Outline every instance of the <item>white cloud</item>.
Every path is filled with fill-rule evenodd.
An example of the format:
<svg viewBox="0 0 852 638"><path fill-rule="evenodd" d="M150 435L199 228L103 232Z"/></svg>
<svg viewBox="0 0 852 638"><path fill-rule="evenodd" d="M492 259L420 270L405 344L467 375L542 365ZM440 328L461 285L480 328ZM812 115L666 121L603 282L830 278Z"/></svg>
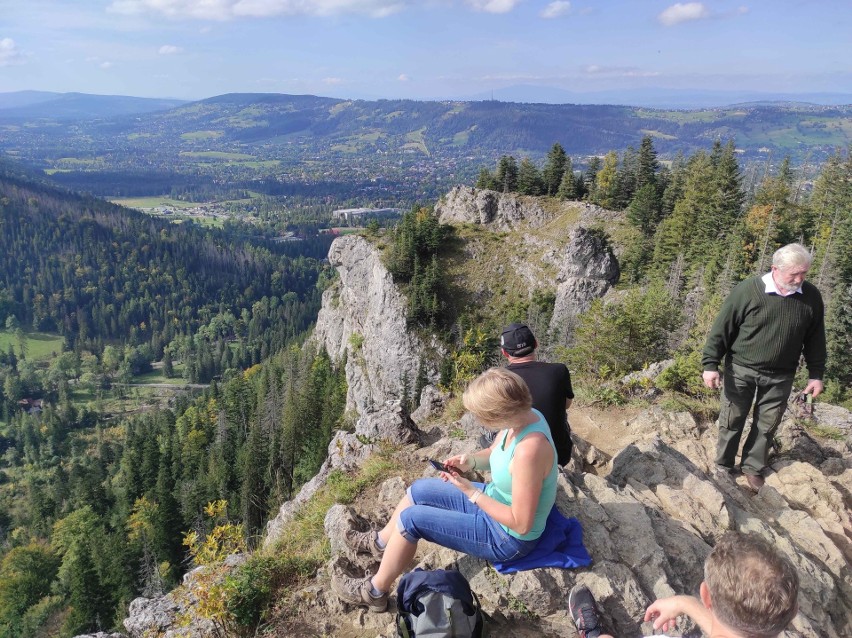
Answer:
<svg viewBox="0 0 852 638"><path fill-rule="evenodd" d="M0 67L23 64L24 60L24 56L12 38L0 38Z"/></svg>
<svg viewBox="0 0 852 638"><path fill-rule="evenodd" d="M322 82L328 85L337 85L342 84L343 80L341 78L335 77L327 77L322 80Z"/></svg>
<svg viewBox="0 0 852 638"><path fill-rule="evenodd" d="M171 55L180 53L184 50L180 47L172 45L164 45L159 48L158 53L161 55Z"/></svg>
<svg viewBox="0 0 852 638"><path fill-rule="evenodd" d="M407 74L403 73L398 76L398 81L403 82L407 82L411 79L410 78Z"/></svg>
<svg viewBox="0 0 852 638"><path fill-rule="evenodd" d="M178 19L196 19L218 21L225 21L241 17L267 17L283 15L303 15L326 16L345 14L360 14L376 17L384 17L403 9L412 0L113 0L108 7L108 11L127 15L156 14Z"/></svg>
<svg viewBox="0 0 852 638"><path fill-rule="evenodd" d="M545 7L540 14L541 17L547 19L554 19L569 14L571 10L571 3L566 0L558 0L553 2L552 2Z"/></svg>
<svg viewBox="0 0 852 638"><path fill-rule="evenodd" d="M99 66L101 69L105 69L105 70L110 68L113 66L113 62L105 61L101 63L100 62Z"/></svg>
<svg viewBox="0 0 852 638"><path fill-rule="evenodd" d="M677 3L669 7L658 15L658 21L665 26L674 26L681 23L691 21L705 19L710 17L710 11L700 2L689 2L687 3Z"/></svg>
<svg viewBox="0 0 852 638"><path fill-rule="evenodd" d="M490 13L500 14L510 12L519 4L521 0L465 0L474 10Z"/></svg>

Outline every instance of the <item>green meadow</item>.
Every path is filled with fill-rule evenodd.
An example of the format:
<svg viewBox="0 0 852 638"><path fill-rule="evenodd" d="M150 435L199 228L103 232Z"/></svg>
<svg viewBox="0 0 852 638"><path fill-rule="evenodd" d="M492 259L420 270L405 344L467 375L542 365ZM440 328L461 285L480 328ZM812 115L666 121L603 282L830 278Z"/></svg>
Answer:
<svg viewBox="0 0 852 638"><path fill-rule="evenodd" d="M64 340L60 335L56 334L36 332L25 333L26 339L27 359L32 360L46 360L61 352ZM10 343L16 355L20 356L20 348L15 332L3 328L0 332L0 349L4 352L8 352Z"/></svg>

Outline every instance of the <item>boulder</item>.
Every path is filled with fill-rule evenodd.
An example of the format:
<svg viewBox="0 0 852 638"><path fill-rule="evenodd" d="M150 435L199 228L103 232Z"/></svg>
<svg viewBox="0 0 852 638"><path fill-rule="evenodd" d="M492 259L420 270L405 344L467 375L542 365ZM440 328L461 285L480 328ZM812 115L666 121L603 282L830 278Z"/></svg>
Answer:
<svg viewBox="0 0 852 638"><path fill-rule="evenodd" d="M566 340L573 332L578 316L589 309L593 300L604 296L618 280L620 275L619 265L612 250L599 233L593 232L583 227L576 227L571 232L569 242L560 259L561 266L556 281L557 285L555 305L550 325L550 332L560 341Z"/></svg>

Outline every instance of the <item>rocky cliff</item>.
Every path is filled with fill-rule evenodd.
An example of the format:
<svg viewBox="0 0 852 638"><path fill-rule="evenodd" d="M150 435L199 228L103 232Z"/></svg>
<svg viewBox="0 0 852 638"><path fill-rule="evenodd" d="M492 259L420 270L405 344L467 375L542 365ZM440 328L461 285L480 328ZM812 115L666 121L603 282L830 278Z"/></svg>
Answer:
<svg viewBox="0 0 852 638"><path fill-rule="evenodd" d="M352 234L335 239L327 257L339 274L339 281L324 292L314 336L315 341L325 347L332 359L339 362L347 354L346 375L348 385L347 408L356 410L359 415L369 414L389 402L400 401L405 383L413 387L421 362L428 378L434 380L437 376L437 365L445 350L436 339L425 340L408 329L406 321L407 301L393 282L390 274L382 263L378 249L364 238Z"/></svg>

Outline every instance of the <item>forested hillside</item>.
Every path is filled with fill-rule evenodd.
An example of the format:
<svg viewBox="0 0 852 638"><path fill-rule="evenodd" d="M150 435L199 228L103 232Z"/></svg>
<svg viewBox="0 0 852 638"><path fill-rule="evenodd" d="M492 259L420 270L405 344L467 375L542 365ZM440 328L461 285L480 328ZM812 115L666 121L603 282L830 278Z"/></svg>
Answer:
<svg viewBox="0 0 852 638"><path fill-rule="evenodd" d="M329 239L319 238L288 244L246 239L247 229L233 225L222 231L169 223L92 198L86 198L8 177L0 177L0 228L4 250L0 256L0 314L6 322L40 331L56 331L65 337L67 350L101 356L108 345L132 348L136 359L159 361L167 351L172 359L180 358L187 366L187 379L204 382L230 368L244 368L279 350L288 339L303 331L314 319L320 299L316 286L320 260L326 253Z"/></svg>
<svg viewBox="0 0 852 638"><path fill-rule="evenodd" d="M710 323L725 296L737 282L753 274L767 272L775 249L794 241L809 246L815 258L808 278L821 290L826 306L826 325L829 348L827 400L842 401L852 398L852 325L849 320L852 281L852 156L838 151L819 167L811 189L804 190L802 180L794 180L789 158L746 185L733 142L716 142L709 151L698 151L688 156L678 155L669 167L658 161L654 140L646 135L637 149L630 147L624 152L609 151L601 160L596 158L584 172L574 171L571 159L560 145L555 143L541 168L526 157L519 163L512 155L501 158L494 171L482 167L476 186L529 195L550 195L563 200L586 200L608 209L624 211L624 222L600 227L621 250L622 284L627 294L617 303L596 302L581 319L575 335L555 339L558 346L571 346L565 353L578 373L591 375L598 384L673 355L677 364L666 377L670 389L701 397L704 391L700 383L700 351Z"/></svg>
<svg viewBox="0 0 852 638"><path fill-rule="evenodd" d="M53 179L72 188L115 197L170 194L195 201L230 199L247 190L271 196L331 197L336 201L380 205L424 203L436 199L456 184L474 179L477 166L506 154L541 159L555 140L584 165L591 156L638 145L642 135L651 135L666 158L710 147L715 139L736 137L741 160L760 163L789 153L796 165L822 162L836 147L850 144L850 106L770 105L753 104L693 111L665 110L608 105L522 104L489 100L468 102L392 100L367 101L278 94L228 94L186 104L165 112L126 117L70 120L0 116L0 151L49 172Z"/></svg>
<svg viewBox="0 0 852 638"><path fill-rule="evenodd" d="M207 503L221 501L220 516L242 521L240 541L251 546L270 512L318 470L333 432L342 419L347 385L325 354L298 347L318 311L326 238L279 244L261 238L253 228L231 223L221 230L159 220L91 198L74 195L9 172L0 177L0 335L8 339L0 357L0 636L70 636L83 631L119 626L130 600L141 592L156 593L174 585L188 566L184 535L194 530L203 534L211 522L203 513ZM213 382L201 395L180 394L167 409L157 408L128 387L155 364L164 386L183 376L186 382ZM34 338L58 333L53 352L30 352ZM137 416L115 417L116 396Z"/></svg>

